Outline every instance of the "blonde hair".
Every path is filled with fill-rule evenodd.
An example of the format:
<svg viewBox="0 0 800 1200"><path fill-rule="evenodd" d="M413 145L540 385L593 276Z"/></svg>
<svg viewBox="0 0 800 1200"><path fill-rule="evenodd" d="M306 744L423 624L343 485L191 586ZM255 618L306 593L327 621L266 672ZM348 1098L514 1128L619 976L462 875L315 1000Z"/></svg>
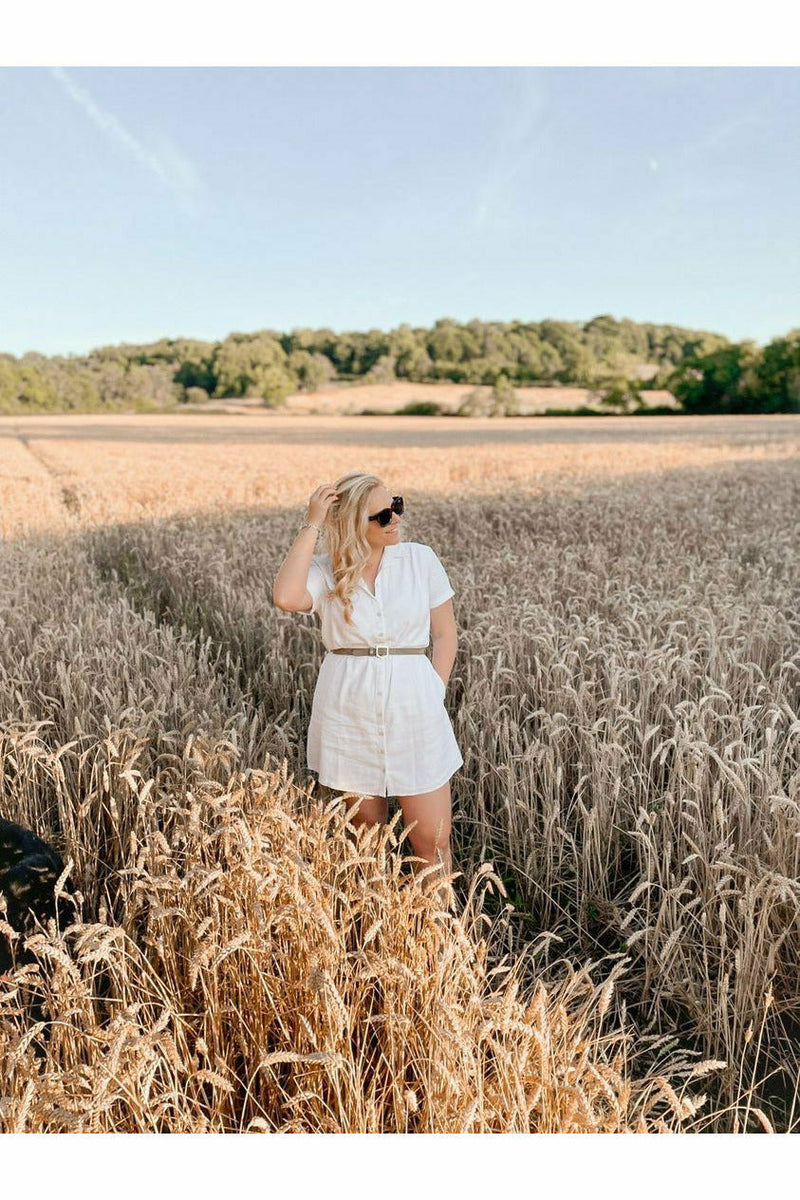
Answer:
<svg viewBox="0 0 800 1200"><path fill-rule="evenodd" d="M338 597L343 606L345 623L352 624L352 596L372 552L367 536L370 493L378 486L384 486L383 480L372 474L354 471L339 477L334 484L339 497L330 505L323 526L325 540L335 583L334 589L328 592L328 598Z"/></svg>

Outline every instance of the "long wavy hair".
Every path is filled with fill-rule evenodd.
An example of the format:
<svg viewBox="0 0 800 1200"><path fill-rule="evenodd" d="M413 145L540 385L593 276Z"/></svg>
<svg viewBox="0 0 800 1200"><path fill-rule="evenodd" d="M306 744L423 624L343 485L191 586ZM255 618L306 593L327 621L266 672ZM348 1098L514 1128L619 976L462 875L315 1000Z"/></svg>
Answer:
<svg viewBox="0 0 800 1200"><path fill-rule="evenodd" d="M334 483L339 496L329 507L323 528L327 551L330 557L335 586L328 594L328 598L338 597L343 606L345 623L352 624L352 596L372 552L367 536L371 492L377 486L384 486L384 481L373 474L354 471L339 477Z"/></svg>

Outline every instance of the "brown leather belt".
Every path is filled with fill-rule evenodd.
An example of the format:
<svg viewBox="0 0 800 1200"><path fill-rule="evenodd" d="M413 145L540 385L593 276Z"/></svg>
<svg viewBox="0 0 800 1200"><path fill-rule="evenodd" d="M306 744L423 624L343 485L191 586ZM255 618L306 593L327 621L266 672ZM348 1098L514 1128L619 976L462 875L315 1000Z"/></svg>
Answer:
<svg viewBox="0 0 800 1200"><path fill-rule="evenodd" d="M428 646L414 647L396 647L385 644L379 644L374 646L364 647L341 647L328 650L328 653L337 654L370 655L378 657L384 657L388 654L423 654L427 652Z"/></svg>

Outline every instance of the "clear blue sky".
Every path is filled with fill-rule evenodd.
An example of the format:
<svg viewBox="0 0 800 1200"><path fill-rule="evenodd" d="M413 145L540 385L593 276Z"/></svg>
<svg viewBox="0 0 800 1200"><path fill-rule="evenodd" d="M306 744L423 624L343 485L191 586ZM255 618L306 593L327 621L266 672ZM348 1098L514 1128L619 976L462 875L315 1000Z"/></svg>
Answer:
<svg viewBox="0 0 800 1200"><path fill-rule="evenodd" d="M763 343L800 325L800 69L763 67L313 68L269 67L81 68L0 68L0 352L84 353L95 345L182 336L216 340L233 331L328 326L336 330L430 324L437 318L586 320L600 313L711 330Z"/></svg>

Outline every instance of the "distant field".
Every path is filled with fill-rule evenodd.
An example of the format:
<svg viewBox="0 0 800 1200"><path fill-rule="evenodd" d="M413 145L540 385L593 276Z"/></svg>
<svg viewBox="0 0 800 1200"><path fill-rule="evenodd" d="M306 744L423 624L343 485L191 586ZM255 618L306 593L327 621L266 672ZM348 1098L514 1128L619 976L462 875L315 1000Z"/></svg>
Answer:
<svg viewBox="0 0 800 1200"><path fill-rule="evenodd" d="M40 966L0 977L0 1132L720 1132L798 1129L800 1107L800 416L459 420L187 414L0 418L0 813L54 839L68 863L81 918L62 936L54 928L31 940ZM277 610L270 587L315 486L353 468L375 472L407 500L402 537L433 546L452 580L459 644L446 701L465 764L452 780L456 915L437 910L406 869L398 826L357 842L345 825L344 805L308 777L304 741L322 649L316 618ZM34 987L49 1016L31 1030L25 1003Z"/></svg>
<svg viewBox="0 0 800 1200"><path fill-rule="evenodd" d="M73 529L116 520L145 520L181 512L217 512L226 507L302 505L317 484L355 466L384 475L392 488L402 489L411 502L417 491L443 496L491 494L501 486L525 496L544 493L552 488L580 486L590 480L725 463L777 461L800 456L800 416L551 418L546 421L402 417L388 424L377 418L302 417L263 412L251 415L46 415L30 418L0 417L0 533L8 536L29 528Z"/></svg>
<svg viewBox="0 0 800 1200"><path fill-rule="evenodd" d="M443 411L456 411L463 399L477 387L473 384L437 383L415 383L399 380L388 384L334 384L313 393L301 393L288 397L280 411L296 414L343 415L358 413L365 409L390 413L414 402L422 401L439 403ZM516 386L514 389L522 415L542 413L547 409L572 409L584 406L602 408L595 393L586 388L574 387L536 387ZM225 400L210 400L207 405L196 406L235 412L247 412L262 407L260 400L235 401ZM663 390L642 391L642 397L647 407L666 405L678 408L677 402L670 392ZM477 389L487 394L491 389L485 386Z"/></svg>

